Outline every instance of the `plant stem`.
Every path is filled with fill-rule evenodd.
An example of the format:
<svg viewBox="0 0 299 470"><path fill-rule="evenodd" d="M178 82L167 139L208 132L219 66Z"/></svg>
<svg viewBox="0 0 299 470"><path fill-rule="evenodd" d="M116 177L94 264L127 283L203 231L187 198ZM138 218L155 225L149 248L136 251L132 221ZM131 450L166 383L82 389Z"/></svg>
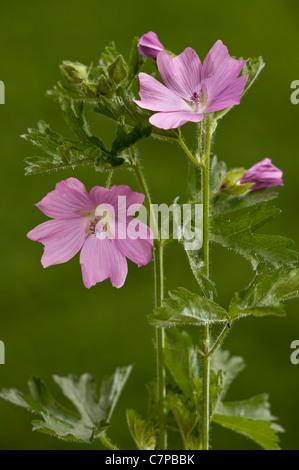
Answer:
<svg viewBox="0 0 299 470"><path fill-rule="evenodd" d="M186 145L181 137L181 135L178 140L179 143L181 147L185 153L192 163L199 167L203 167L203 166L202 162L196 159Z"/></svg>
<svg viewBox="0 0 299 470"><path fill-rule="evenodd" d="M208 353L208 357L212 357L222 344L225 338L230 330L231 327L230 324L227 324L219 336L214 345L210 350Z"/></svg>
<svg viewBox="0 0 299 470"><path fill-rule="evenodd" d="M109 189L111 184L114 170L112 168L109 172L107 179L106 185L106 189Z"/></svg>
<svg viewBox="0 0 299 470"><path fill-rule="evenodd" d="M137 157L136 152L134 152L134 162L133 169L140 189L146 196L145 202L151 221L155 237L154 246L155 285L155 308L161 307L164 296L164 245L160 238L157 219L152 209L151 199L147 184ZM166 416L165 402L166 394L165 373L164 358L165 332L163 328L156 328L156 335L157 367L158 396L159 406L159 450L167 450Z"/></svg>
<svg viewBox="0 0 299 470"><path fill-rule="evenodd" d="M167 450L167 444L166 421L165 400L166 396L165 377L164 351L165 343L165 332L163 328L156 328L156 343L157 365L158 394L159 402L159 450ZM161 306L164 296L164 264L163 259L164 251L163 244L159 243L156 243L154 249L155 277L155 302L156 308Z"/></svg>
<svg viewBox="0 0 299 470"><path fill-rule="evenodd" d="M203 128L203 121L201 121L198 125L198 155L200 162L202 158L202 146Z"/></svg>
<svg viewBox="0 0 299 470"><path fill-rule="evenodd" d="M205 265L206 276L209 277L209 266L210 262L209 255L209 228L210 206L210 161L211 139L211 116L208 114L207 121L206 136L204 162L203 175L203 257ZM203 350L205 354L203 358L203 410L202 427L203 449L205 451L209 450L209 436L210 414L210 360L209 353L210 337L209 324L205 324L203 330Z"/></svg>
<svg viewBox="0 0 299 470"><path fill-rule="evenodd" d="M99 437L103 445L110 450L120 450L117 447L112 444L104 434L101 434Z"/></svg>

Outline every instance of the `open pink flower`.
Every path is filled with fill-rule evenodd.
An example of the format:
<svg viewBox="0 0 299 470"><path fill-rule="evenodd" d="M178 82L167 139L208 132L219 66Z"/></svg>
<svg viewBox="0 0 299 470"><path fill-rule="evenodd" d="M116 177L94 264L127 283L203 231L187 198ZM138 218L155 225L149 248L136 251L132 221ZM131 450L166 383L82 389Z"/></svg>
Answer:
<svg viewBox="0 0 299 470"><path fill-rule="evenodd" d="M173 58L165 51L160 52L157 57L157 64L159 72L165 85L146 73L139 73L141 101L135 100L139 107L158 112L149 119L152 125L164 129L176 128L190 121L199 123L203 118L205 113L210 113L224 109L231 106L240 104L240 100L249 75L238 78L246 62L234 59L229 54L227 49L219 39L208 54L202 65L198 56L192 48L188 48L179 55Z"/></svg>
<svg viewBox="0 0 299 470"><path fill-rule="evenodd" d="M153 32L150 31L142 36L139 41L138 44L138 50L140 54L146 57L150 57L156 59L158 54L165 49L163 45L159 40L157 34Z"/></svg>
<svg viewBox="0 0 299 470"><path fill-rule="evenodd" d="M269 188L277 186L283 186L283 172L274 165L273 164L271 159L267 158L253 166L243 177L239 184L254 183L256 184L250 189L254 191Z"/></svg>
<svg viewBox="0 0 299 470"><path fill-rule="evenodd" d="M146 197L142 194L134 192L127 186L113 186L110 190L96 185L88 194L83 184L75 178L70 178L57 184L55 190L49 193L37 206L44 214L53 219L45 222L34 229L27 235L30 240L41 242L45 247L41 263L45 268L50 266L67 262L81 250L80 260L84 285L89 288L110 277L113 286L119 288L123 286L128 272L127 257L140 267L149 263L152 257L153 236L149 228L136 219L132 217L141 207Z"/></svg>

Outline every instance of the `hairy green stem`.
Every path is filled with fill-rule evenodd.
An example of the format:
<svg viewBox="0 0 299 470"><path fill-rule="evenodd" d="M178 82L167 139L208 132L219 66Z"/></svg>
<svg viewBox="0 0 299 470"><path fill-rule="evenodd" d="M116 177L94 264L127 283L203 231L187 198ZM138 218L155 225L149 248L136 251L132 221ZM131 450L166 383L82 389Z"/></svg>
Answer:
<svg viewBox="0 0 299 470"><path fill-rule="evenodd" d="M165 332L163 328L156 328L156 344L157 366L158 393L159 403L159 450L167 450L166 414L165 405L166 394L165 377L164 351L165 343ZM156 308L161 306L164 296L164 264L163 259L164 251L163 244L159 243L156 243L154 249L155 275L155 302Z"/></svg>
<svg viewBox="0 0 299 470"><path fill-rule="evenodd" d="M114 450L118 451L119 449L111 443L107 437L103 434L100 434L99 438L104 446L108 449L110 450Z"/></svg>
<svg viewBox="0 0 299 470"><path fill-rule="evenodd" d="M201 162L202 156L202 149L203 131L203 121L201 121L198 125L198 148L197 153L198 151L198 157Z"/></svg>
<svg viewBox="0 0 299 470"><path fill-rule="evenodd" d="M188 148L184 141L183 140L181 136L180 136L178 140L178 142L181 147L191 162L195 165L199 167L203 167L203 165L200 161L196 159Z"/></svg>
<svg viewBox="0 0 299 470"><path fill-rule="evenodd" d="M112 168L109 172L107 179L106 185L106 189L109 189L111 185L113 175L114 171Z"/></svg>
<svg viewBox="0 0 299 470"><path fill-rule="evenodd" d="M145 202L151 221L155 237L154 246L155 285L155 308L161 307L164 296L164 245L160 238L158 226L158 222L152 208L151 199L147 184L137 157L136 152L133 153L134 161L133 169L140 189L146 196ZM165 332L163 328L156 328L156 335L157 369L158 394L159 410L159 450L167 450L166 412L165 405L166 391L164 358Z"/></svg>
<svg viewBox="0 0 299 470"><path fill-rule="evenodd" d="M232 326L228 323L224 328L223 330L216 341L214 345L210 350L208 353L208 357L212 357L222 344L225 338L229 332L231 327Z"/></svg>
<svg viewBox="0 0 299 470"><path fill-rule="evenodd" d="M202 171L203 179L203 257L205 265L206 276L209 277L209 267L210 263L209 252L209 228L210 206L210 161L211 139L211 117L209 114L207 118L206 136L204 162L204 167ZM209 325L208 323L204 325L203 332L203 351L205 355L203 358L203 409L202 428L203 450L209 450L209 437L210 415L210 357L208 356L210 343L210 336Z"/></svg>

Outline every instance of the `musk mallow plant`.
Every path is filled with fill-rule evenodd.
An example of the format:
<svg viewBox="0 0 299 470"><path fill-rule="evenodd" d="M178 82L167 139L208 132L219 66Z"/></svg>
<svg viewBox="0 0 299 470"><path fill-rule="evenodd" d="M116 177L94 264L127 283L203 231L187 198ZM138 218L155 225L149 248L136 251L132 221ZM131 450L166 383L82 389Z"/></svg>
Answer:
<svg viewBox="0 0 299 470"><path fill-rule="evenodd" d="M282 185L282 173L268 158L247 171L240 160L240 168L230 169L212 153L212 141L221 118L239 104L264 67L263 58L245 60L232 58L221 41L217 41L202 64L195 51L189 47L177 56L165 49L155 33L151 32L134 41L129 59L125 60L112 43L104 50L97 64L89 66L75 62L65 62L61 65L62 79L47 95L59 105L67 124L74 133L73 139L66 138L43 121L22 137L42 151L44 156L27 158L26 174L30 175L66 169L74 170L74 177L58 183L56 188L37 205L51 220L32 230L28 237L44 244L45 250L42 261L44 266L66 262L80 250L84 284L100 291L100 282L109 277L115 287L121 287L127 275L126 258L141 266L147 265L153 255L155 270L155 305L151 314L147 303L142 307L156 333L157 378L148 387L150 405L147 413L131 409L127 411L128 428L139 450L163 450L173 447L170 430L180 433L183 447L188 450L208 450L213 448L209 429L216 424L245 436L267 450L279 450L279 432L283 431L270 411L269 398L265 393L231 403L226 397L230 386L245 367L242 357L233 357L222 349L225 338L232 330L237 330L237 322L248 316L260 317L285 314L284 302L299 296L298 254L292 249L293 242L285 237L260 233L262 228L281 213L271 202L279 195L270 188ZM185 284L166 293L164 283L164 254L169 244L175 242L171 232L166 240L162 235L157 218L153 211L150 190L140 162L138 142L151 138L177 144L188 159L188 203L195 207L202 205L203 219L200 248L192 249L183 235L177 247L186 251L186 260L198 284L198 289L192 293ZM77 414L59 404L40 378L32 377L29 382L29 395L13 389L2 389L1 397L38 415L40 419L33 421L33 429L65 440L90 443L99 439L110 451L119 449L108 436L112 413L133 368L129 366L117 369L112 376L104 380L99 392L91 375L60 377L54 375L54 380L77 410ZM217 303L218 292L210 270L213 244L233 250L250 263L254 275L250 285L234 295L229 307ZM104 136L94 135L88 123L86 112L87 108L115 123L116 135L112 145L107 146ZM144 235L131 243L129 227L143 203L155 223L151 230L144 225ZM99 185L88 193L83 184L76 179L76 169L81 166L88 166L99 173ZM111 186L113 175L119 168L132 172L136 178L136 188L127 187L124 174L124 186ZM197 129L197 142L193 150L184 141L182 125L190 120ZM141 71L147 56L151 59L154 77ZM116 196L127 196L120 209L116 210ZM197 212L191 211L194 225ZM242 106L234 111L242 114ZM103 187L106 172L109 176Z"/></svg>

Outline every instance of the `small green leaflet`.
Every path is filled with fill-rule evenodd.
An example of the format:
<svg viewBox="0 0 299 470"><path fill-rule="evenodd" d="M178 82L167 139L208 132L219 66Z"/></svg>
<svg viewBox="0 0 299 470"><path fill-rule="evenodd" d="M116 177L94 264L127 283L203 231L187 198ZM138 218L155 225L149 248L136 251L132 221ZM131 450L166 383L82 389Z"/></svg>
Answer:
<svg viewBox="0 0 299 470"><path fill-rule="evenodd" d="M184 331L176 329L169 329L166 333L166 337L164 353L165 363L176 385L181 389L185 396L191 398L193 393L191 385L192 377L199 377L199 372L198 355L194 346L193 345L191 337Z"/></svg>
<svg viewBox="0 0 299 470"><path fill-rule="evenodd" d="M212 211L214 217L222 217L227 214L231 214L235 212L251 208L260 204L268 202L273 200L277 198L279 194L275 192L267 190L262 190L258 191L252 191L245 195L247 196L231 196L223 195L219 198L212 200Z"/></svg>
<svg viewBox="0 0 299 470"><path fill-rule="evenodd" d="M33 430L48 434L64 440L90 443L106 431L109 426L109 421L122 391L132 370L131 366L117 369L114 375L104 380L99 397L94 378L88 374L84 374L79 378L75 376L62 377L54 376L53 378L64 394L76 408L77 413L69 410L57 402L41 379L34 377L29 380L29 396L14 389L3 389L0 393L0 397L35 414L40 415L41 419L33 421Z"/></svg>
<svg viewBox="0 0 299 470"><path fill-rule="evenodd" d="M129 429L132 436L134 440L137 445L139 450L154 450L156 446L156 433L154 428L151 423L144 420L133 410L127 410L127 420Z"/></svg>
<svg viewBox="0 0 299 470"><path fill-rule="evenodd" d="M184 400L184 399L181 395L169 392L167 396L167 406L171 411L174 416L177 425L180 431L186 450L201 450L201 438L199 428L199 418L197 414L193 409L192 402Z"/></svg>
<svg viewBox="0 0 299 470"><path fill-rule="evenodd" d="M230 316L234 319L249 315L258 316L275 315L280 316L285 314L283 302L293 299L298 298L299 294L299 268L283 267L276 269L268 269L266 265L261 265L254 279L251 283L249 287L240 293L236 293L229 310Z"/></svg>
<svg viewBox="0 0 299 470"><path fill-rule="evenodd" d="M236 432L245 436L249 438L258 444L264 449L269 451L280 450L279 443L279 439L276 428L272 423L264 420L254 420L232 416L224 416L215 414L213 420L214 422L226 428Z"/></svg>
<svg viewBox="0 0 299 470"><path fill-rule="evenodd" d="M157 327L175 327L183 325L199 325L207 323L222 323L228 321L228 316L225 310L214 302L197 294L190 293L190 292L183 288L178 288L178 290L169 292L169 298L164 300L162 305L163 306L155 310L153 314L149 316L150 323Z"/></svg>
<svg viewBox="0 0 299 470"><path fill-rule="evenodd" d="M185 250L189 261L190 266L195 278L197 281L201 290L202 295L206 297L211 300L213 300L214 296L217 296L217 292L215 283L206 276L205 271L205 266L201 258L201 255L199 251L195 251Z"/></svg>
<svg viewBox="0 0 299 470"><path fill-rule="evenodd" d="M243 359L238 357L231 357L227 351L218 351L212 361L212 384L218 382L218 397L212 392L211 399L211 403L215 404L211 416L212 421L220 425L250 438L266 450L279 450L279 438L276 432L281 432L285 431L275 423L276 419L271 413L268 395L264 394L245 400L237 402L224 402L225 397L230 386L245 366ZM213 379L214 373L217 378L221 373L222 379L222 383Z"/></svg>
<svg viewBox="0 0 299 470"><path fill-rule="evenodd" d="M236 219L218 218L211 219L211 241L233 250L242 255L251 262L255 269L261 259L275 266L280 266L284 264L291 265L297 261L298 257L297 253L289 249L293 244L291 240L281 236L256 234L256 231L279 215L281 211L274 207L269 207L263 203Z"/></svg>

